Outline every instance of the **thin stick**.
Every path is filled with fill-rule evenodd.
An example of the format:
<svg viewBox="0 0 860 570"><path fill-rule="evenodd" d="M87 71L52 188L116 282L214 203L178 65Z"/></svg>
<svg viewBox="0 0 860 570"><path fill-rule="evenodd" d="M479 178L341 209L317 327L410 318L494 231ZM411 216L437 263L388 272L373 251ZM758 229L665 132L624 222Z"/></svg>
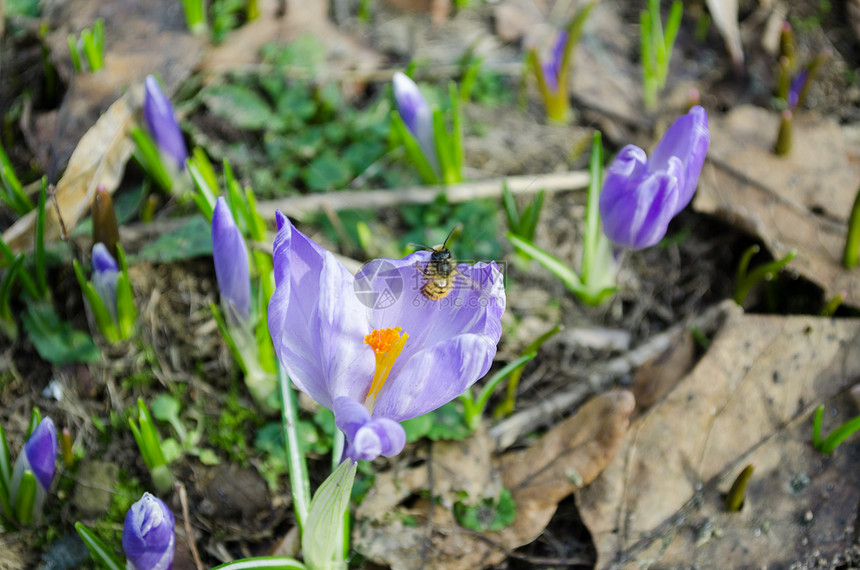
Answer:
<svg viewBox="0 0 860 570"><path fill-rule="evenodd" d="M177 482L176 486L178 488L186 536L186 540L192 555L195 565L198 570L205 570L199 555L190 522L186 489L182 482Z"/></svg>

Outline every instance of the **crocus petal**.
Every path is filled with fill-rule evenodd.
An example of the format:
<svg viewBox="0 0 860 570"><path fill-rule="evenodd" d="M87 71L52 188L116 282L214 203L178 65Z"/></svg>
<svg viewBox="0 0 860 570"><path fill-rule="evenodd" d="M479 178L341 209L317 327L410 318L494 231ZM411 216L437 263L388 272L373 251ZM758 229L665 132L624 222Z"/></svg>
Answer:
<svg viewBox="0 0 860 570"><path fill-rule="evenodd" d="M116 293L119 275L118 267L117 263L108 251L106 246L100 242L93 245L92 256L92 263L93 267L92 282L94 288L115 321L117 318L117 295Z"/></svg>
<svg viewBox="0 0 860 570"><path fill-rule="evenodd" d="M431 108L413 80L401 72L396 72L393 78L393 86L395 99L400 115L407 127L415 137L431 166L437 169L438 161L435 146L432 113Z"/></svg>
<svg viewBox="0 0 860 570"><path fill-rule="evenodd" d="M250 319L251 307L251 292L247 250L244 239L234 220L227 204L223 197L218 197L212 219L212 235L213 255L217 281L222 299L227 307L228 316L233 324L247 323Z"/></svg>
<svg viewBox="0 0 860 570"><path fill-rule="evenodd" d="M558 35L551 54L551 57L542 64L544 79L549 90L553 92L557 92L561 73L561 66L564 53L564 49L568 38L568 34L566 30L562 30Z"/></svg>
<svg viewBox="0 0 860 570"><path fill-rule="evenodd" d="M606 206L601 208L601 217L604 222L603 231L615 244L634 249L642 249L656 244L665 234L673 214L678 197L678 178L667 173L652 173L643 178L631 179L628 185L605 188ZM680 163L675 158L673 162L680 168ZM601 204L604 198L602 193Z"/></svg>
<svg viewBox="0 0 860 570"><path fill-rule="evenodd" d="M174 516L164 502L148 493L144 493L143 497L130 508L125 519L122 538L122 544L131 570L170 570L172 566L175 542L174 530L175 522Z"/></svg>
<svg viewBox="0 0 860 570"><path fill-rule="evenodd" d="M345 456L355 460L359 459L372 460L380 455L391 456L398 454L405 445L406 437L404 429L396 422L384 417L372 419L366 407L354 400L344 397L339 397L334 401L333 410L335 414L337 427L343 431L349 443L348 447L345 451Z"/></svg>
<svg viewBox="0 0 860 570"><path fill-rule="evenodd" d="M606 172L599 203L600 216L604 233L616 246L640 249L654 245L665 235L670 220L690 202L695 191L709 143L707 116L702 107L696 106L672 124L656 147L650 161L642 149L631 145L623 148Z"/></svg>
<svg viewBox="0 0 860 570"><path fill-rule="evenodd" d="M699 177L703 166L710 140L707 115L704 109L698 105L691 108L687 114L680 117L670 126L654 150L650 161L649 170L655 172L668 169L670 157L677 157L684 166L684 177L680 180L679 195L674 216L689 204L695 192Z"/></svg>
<svg viewBox="0 0 860 570"><path fill-rule="evenodd" d="M174 115L174 110L169 100L162 90L158 81L150 74L145 80L145 94L142 112L144 121L157 146L175 161L180 170L184 169L188 154L182 134Z"/></svg>
<svg viewBox="0 0 860 570"><path fill-rule="evenodd" d="M794 111L798 103L800 93L809 77L809 73L807 69L804 69L793 76L790 83L787 102L789 110Z"/></svg>
<svg viewBox="0 0 860 570"><path fill-rule="evenodd" d="M273 256L276 276L276 290L269 304L268 322L276 353L295 384L323 406L331 408L334 398L344 395L356 400L367 394L376 363L373 353L363 342L364 336L370 332L367 322L366 309L355 297L352 274L328 252L324 250L297 229L279 212L279 230L275 240Z"/></svg>
<svg viewBox="0 0 860 570"><path fill-rule="evenodd" d="M58 445L55 426L50 417L44 417L31 435L24 447L24 453L37 481L43 489L49 490L54 477Z"/></svg>

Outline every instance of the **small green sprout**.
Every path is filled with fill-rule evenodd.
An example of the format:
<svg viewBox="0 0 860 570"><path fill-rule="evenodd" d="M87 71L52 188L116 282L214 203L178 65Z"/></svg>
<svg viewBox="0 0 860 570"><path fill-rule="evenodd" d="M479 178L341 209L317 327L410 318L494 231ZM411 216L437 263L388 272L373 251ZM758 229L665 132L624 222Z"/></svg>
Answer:
<svg viewBox="0 0 860 570"><path fill-rule="evenodd" d="M509 230L512 234L529 241L533 241L537 226L545 195L545 190L540 190L535 196L530 203L526 205L522 212L520 212L512 192L510 191L506 182L503 182L502 189L502 202L506 216Z"/></svg>
<svg viewBox="0 0 860 570"><path fill-rule="evenodd" d="M822 440L821 431L822 420L825 408L823 404L816 409L813 419L813 431L812 438L813 446L821 452L829 455L847 438L854 433L860 430L860 415L857 416L845 422L834 430L826 438Z"/></svg>
<svg viewBox="0 0 860 570"><path fill-rule="evenodd" d="M860 259L860 189L858 189L848 221L848 230L844 249L842 262L844 267L848 269L852 269L858 267L858 259Z"/></svg>
<svg viewBox="0 0 860 570"><path fill-rule="evenodd" d="M776 274L792 260L796 255L796 251L792 250L783 258L771 261L748 272L749 264L753 256L760 251L759 245L752 245L744 252L738 265L734 301L740 306L742 306L751 288L758 283L764 280L772 280Z"/></svg>
<svg viewBox="0 0 860 570"><path fill-rule="evenodd" d="M464 405L464 418L470 430L476 429L480 423L482 416L490 397L498 386L507 378L530 361L536 356L536 352L530 352L523 355L509 363L491 377L484 385L479 392L477 398L473 394L471 390L466 390L460 397Z"/></svg>
<svg viewBox="0 0 860 570"><path fill-rule="evenodd" d="M68 43L73 66L76 72L83 72L83 61L85 60L91 72L95 72L101 69L104 64L104 20L100 18L95 21L93 28L86 28L81 31L80 38L78 38L73 34L68 35Z"/></svg>
<svg viewBox="0 0 860 570"><path fill-rule="evenodd" d="M173 476L167 464L161 441L151 414L148 408L142 399L138 398L135 417L129 418L129 424L142 456L151 476L154 486L161 492L169 492L173 486Z"/></svg>
<svg viewBox="0 0 860 570"><path fill-rule="evenodd" d="M26 214L35 207L32 201L24 190L20 181L16 175L10 160L0 144L0 200L10 207L16 213L20 215Z"/></svg>
<svg viewBox="0 0 860 570"><path fill-rule="evenodd" d="M583 303L593 306L599 305L611 298L618 289L616 283L617 264L614 258L610 242L600 228L600 215L598 206L603 180L602 146L600 133L595 131L590 164L590 180L586 205L586 228L584 237L581 270L579 274L559 259L525 239L509 231L506 235L516 250L530 256L561 280L567 288Z"/></svg>
<svg viewBox="0 0 860 570"><path fill-rule="evenodd" d="M641 43L641 53L643 73L643 96L646 107L652 110L656 106L658 92L665 87L671 55L683 13L683 3L679 0L675 0L672 4L664 33L660 11L660 0L648 0L648 8L640 13Z"/></svg>
<svg viewBox="0 0 860 570"><path fill-rule="evenodd" d="M198 36L206 33L208 27L207 23L206 6L205 0L182 0L182 3L186 19L186 23L189 31L193 34Z"/></svg>
<svg viewBox="0 0 860 570"><path fill-rule="evenodd" d="M749 463L742 471L735 480L725 498L726 507L729 512L736 512L740 511L744 504L746 491L748 483L754 471L754 466Z"/></svg>

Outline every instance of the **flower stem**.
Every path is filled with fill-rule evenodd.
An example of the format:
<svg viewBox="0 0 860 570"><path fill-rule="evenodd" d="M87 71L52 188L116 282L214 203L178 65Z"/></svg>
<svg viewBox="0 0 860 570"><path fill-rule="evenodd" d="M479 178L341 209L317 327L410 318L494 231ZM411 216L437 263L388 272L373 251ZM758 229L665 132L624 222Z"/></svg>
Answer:
<svg viewBox="0 0 860 570"><path fill-rule="evenodd" d="M286 371L279 362L278 367L278 379L281 392L283 415L283 425L286 437L288 467L292 494L296 517L300 530L303 530L308 517L311 500L307 466L298 433L298 416L296 395L290 384Z"/></svg>

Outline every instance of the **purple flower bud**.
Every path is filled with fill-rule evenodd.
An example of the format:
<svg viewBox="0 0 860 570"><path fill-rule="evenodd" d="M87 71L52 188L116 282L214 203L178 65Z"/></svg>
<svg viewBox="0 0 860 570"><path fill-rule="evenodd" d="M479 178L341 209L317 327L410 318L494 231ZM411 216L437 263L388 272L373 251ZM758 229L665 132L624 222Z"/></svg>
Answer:
<svg viewBox="0 0 860 570"><path fill-rule="evenodd" d="M649 161L643 149L632 145L624 147L606 172L599 205L604 234L617 246L640 249L654 245L665 235L669 221L689 203L695 191L710 140L706 111L702 107L696 106L672 124L656 147Z"/></svg>
<svg viewBox="0 0 860 570"><path fill-rule="evenodd" d="M804 69L793 76L790 82L787 101L789 110L794 111L799 101L799 96L809 77L809 70Z"/></svg>
<svg viewBox="0 0 860 570"><path fill-rule="evenodd" d="M144 121L158 148L173 159L180 170L184 170L188 154L182 134L174 115L173 107L161 88L158 81L150 75L145 78L145 94L142 113Z"/></svg>
<svg viewBox="0 0 860 570"><path fill-rule="evenodd" d="M218 197L212 219L212 235L213 255L217 281L230 324L236 325L249 321L251 310L251 298L248 256L244 239L235 222L224 198Z"/></svg>
<svg viewBox="0 0 860 570"><path fill-rule="evenodd" d="M393 78L393 84L394 94L398 110L404 122L421 147L427 159L434 168L439 164L436 155L432 116L432 112L426 100L412 79L402 73L396 72Z"/></svg>
<svg viewBox="0 0 860 570"><path fill-rule="evenodd" d="M545 82L549 91L554 92L558 92L559 81L561 73L561 65L564 53L564 49L568 38L568 31L562 30L558 35L549 60L543 62L542 67Z"/></svg>
<svg viewBox="0 0 860 570"><path fill-rule="evenodd" d="M117 320L117 286L119 275L119 268L116 260L112 257L107 248L103 243L99 242L93 246L92 255L92 265L93 269L92 280L92 284L96 291L115 321Z"/></svg>
<svg viewBox="0 0 860 570"><path fill-rule="evenodd" d="M171 570L173 561L175 541L174 531L175 521L174 516L164 502L147 492L129 510L125 519L122 538L123 549L126 554L129 570Z"/></svg>
<svg viewBox="0 0 860 570"><path fill-rule="evenodd" d="M58 442L54 422L48 417L44 417L33 432L24 447L22 454L40 486L46 491L50 488L55 474L55 464L58 448Z"/></svg>

